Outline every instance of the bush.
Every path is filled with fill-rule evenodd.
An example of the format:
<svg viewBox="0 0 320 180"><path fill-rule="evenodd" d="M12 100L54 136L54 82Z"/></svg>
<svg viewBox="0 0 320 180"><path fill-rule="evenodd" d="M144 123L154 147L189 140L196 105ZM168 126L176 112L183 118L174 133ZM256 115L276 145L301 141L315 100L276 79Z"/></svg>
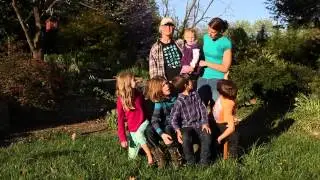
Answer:
<svg viewBox="0 0 320 180"><path fill-rule="evenodd" d="M279 58L294 63L302 64L310 67L314 69L319 68L320 54L319 50L320 48L320 29L290 29L285 32L281 32L279 31L272 36L267 43L267 48L272 52L278 55Z"/></svg>
<svg viewBox="0 0 320 180"><path fill-rule="evenodd" d="M263 50L260 55L257 59L253 59L231 67L231 79L237 83L239 90L238 97L239 105L243 104L247 101L254 97L258 97L265 101L274 97L274 95L285 97L294 97L296 93L300 91L307 93L311 93L310 86L309 84L316 75L316 73L309 68L304 66L297 65L280 60L267 50Z"/></svg>
<svg viewBox="0 0 320 180"><path fill-rule="evenodd" d="M107 113L105 117L105 120L107 124L107 127L112 130L117 130L117 113L115 109L112 110L108 112Z"/></svg>
<svg viewBox="0 0 320 180"><path fill-rule="evenodd" d="M320 121L319 123L320 115L320 99L318 98L312 98L301 93L295 98L295 108L293 112L289 114L289 117L295 119L297 123L295 127L296 129L301 130L307 133L312 135L319 136L320 134Z"/></svg>
<svg viewBox="0 0 320 180"><path fill-rule="evenodd" d="M63 76L61 72L61 68L53 64L31 60L25 56L18 56L11 58L7 57L3 57L0 62L0 76L1 80L0 87L0 91L1 95L7 97L16 101L20 104L30 106L37 107L41 109L54 109L57 102L63 97L64 89L63 85L65 84Z"/></svg>

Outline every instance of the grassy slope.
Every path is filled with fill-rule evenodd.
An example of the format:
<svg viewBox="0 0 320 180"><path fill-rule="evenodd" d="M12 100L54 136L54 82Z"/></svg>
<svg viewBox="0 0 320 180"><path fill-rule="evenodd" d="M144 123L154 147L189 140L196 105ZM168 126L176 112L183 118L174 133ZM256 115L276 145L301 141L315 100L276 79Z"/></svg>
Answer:
<svg viewBox="0 0 320 180"><path fill-rule="evenodd" d="M117 140L115 135L107 133L83 136L77 138L74 143L69 136L61 133L44 135L43 138L38 138L31 140L19 142L8 147L0 149L0 179L77 179L125 179L131 176L137 176L143 179L180 179L184 178L189 179L210 179L235 179L239 178L244 179L320 179L320 165L319 161L320 141L294 131L290 130L276 138L272 139L270 143L254 147L249 153L244 155L242 163L238 164L232 161L227 161L217 160L214 165L206 168L200 167L195 168L191 167L187 167L176 170L169 168L161 170L146 168L146 160L143 158L134 162L128 162L126 152L117 145Z"/></svg>

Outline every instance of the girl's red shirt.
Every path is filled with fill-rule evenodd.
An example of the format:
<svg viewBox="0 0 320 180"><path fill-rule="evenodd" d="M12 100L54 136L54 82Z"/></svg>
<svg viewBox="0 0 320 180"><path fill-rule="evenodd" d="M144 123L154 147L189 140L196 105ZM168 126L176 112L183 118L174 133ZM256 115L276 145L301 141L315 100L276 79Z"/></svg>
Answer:
<svg viewBox="0 0 320 180"><path fill-rule="evenodd" d="M143 95L140 93L136 92L135 94L134 101L133 100L135 109L127 111L123 109L122 101L120 97L117 98L117 102L116 103L117 107L118 119L118 134L120 142L127 141L127 139L125 129L125 122L127 122L127 128L129 132L136 132L139 127L145 121L145 117L143 105L144 99Z"/></svg>

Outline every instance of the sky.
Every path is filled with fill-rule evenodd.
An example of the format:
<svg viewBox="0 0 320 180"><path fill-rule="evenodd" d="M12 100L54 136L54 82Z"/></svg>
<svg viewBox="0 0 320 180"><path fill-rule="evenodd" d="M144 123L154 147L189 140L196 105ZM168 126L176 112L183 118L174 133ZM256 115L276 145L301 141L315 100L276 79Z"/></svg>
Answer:
<svg viewBox="0 0 320 180"><path fill-rule="evenodd" d="M215 0L210 8L207 13L207 16L211 17L215 17L217 16L230 22L234 22L237 20L247 20L252 23L257 20L266 19L272 19L270 12L266 8L264 2L267 0ZM187 0L169 0L174 10L175 14L182 18L184 15L185 8ZM209 2L209 0L201 0L202 6L205 7Z"/></svg>

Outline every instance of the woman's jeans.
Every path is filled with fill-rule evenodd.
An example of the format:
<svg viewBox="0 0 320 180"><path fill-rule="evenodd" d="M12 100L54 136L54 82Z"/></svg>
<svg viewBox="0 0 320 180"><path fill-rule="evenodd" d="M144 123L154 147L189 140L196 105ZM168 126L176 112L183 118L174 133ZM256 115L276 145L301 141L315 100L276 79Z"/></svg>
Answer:
<svg viewBox="0 0 320 180"><path fill-rule="evenodd" d="M200 164L209 164L211 161L212 149L211 151L212 143L212 136L206 132L201 130L201 128L185 127L182 130L183 143L182 145L185 158L188 164L194 164L196 163L196 159L193 148L193 143L195 139L201 140L200 141L200 146L201 150L200 155Z"/></svg>
<svg viewBox="0 0 320 180"><path fill-rule="evenodd" d="M217 99L219 95L218 91L217 90L217 81L218 83L219 79L207 79L200 77L197 82L197 89L200 96L202 100L205 104L206 106L210 103L208 102L213 100L215 102ZM212 106L215 103L211 103Z"/></svg>

